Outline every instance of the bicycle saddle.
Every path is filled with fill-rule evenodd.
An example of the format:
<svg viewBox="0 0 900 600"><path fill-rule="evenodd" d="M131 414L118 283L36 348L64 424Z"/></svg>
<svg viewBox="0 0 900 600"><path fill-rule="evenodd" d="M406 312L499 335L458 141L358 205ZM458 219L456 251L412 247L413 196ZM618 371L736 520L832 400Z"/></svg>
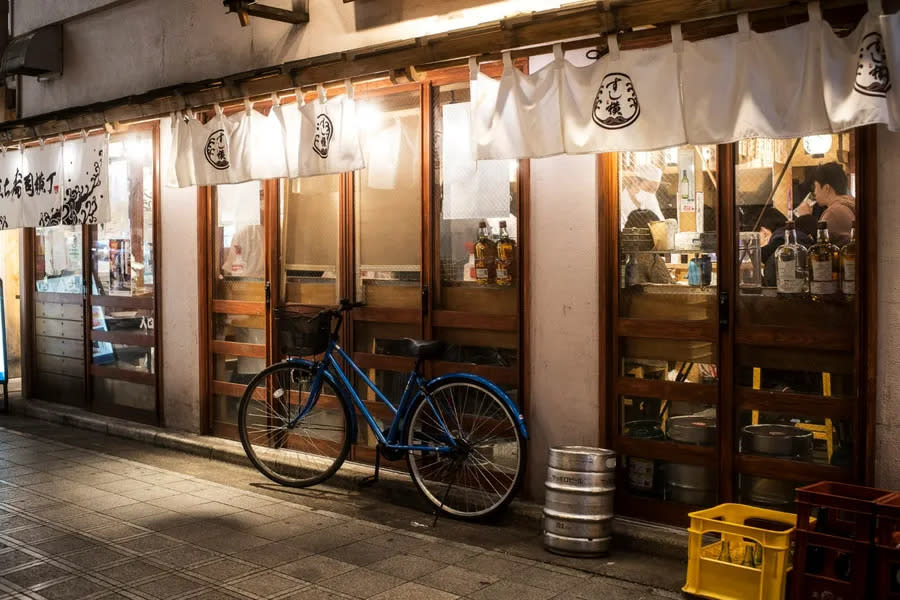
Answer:
<svg viewBox="0 0 900 600"><path fill-rule="evenodd" d="M405 338L408 344L408 350L411 356L421 359L434 359L439 357L443 352L445 346L444 342L437 340L418 340L410 338Z"/></svg>

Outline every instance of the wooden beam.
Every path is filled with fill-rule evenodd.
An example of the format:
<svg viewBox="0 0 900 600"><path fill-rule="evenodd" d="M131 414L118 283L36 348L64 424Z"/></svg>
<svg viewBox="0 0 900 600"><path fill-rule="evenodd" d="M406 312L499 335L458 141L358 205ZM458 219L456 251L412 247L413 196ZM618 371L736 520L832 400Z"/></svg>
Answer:
<svg viewBox="0 0 900 600"><path fill-rule="evenodd" d="M482 61L499 59L501 51L520 48L511 54L516 58L546 53L552 43L565 39L564 49L605 46L604 33L618 31L622 49L656 45L669 42L668 23L683 22L683 38L690 41L737 31L734 13L749 12L753 29L760 31L775 29L806 20L807 6L783 0L708 0L681 3L668 0L621 0L612 3L610 11L603 11L603 2L591 2L554 10L524 14L462 29L317 56L218 78L171 86L116 100L60 110L0 125L0 145L83 129L102 127L104 123L116 121L126 123L157 118L187 107L201 107L237 101L244 98L268 97L271 93L350 79L355 83L387 78L392 71L414 67L421 72L462 64L471 55ZM866 8L864 0L822 0L823 13L831 25L840 29L854 26Z"/></svg>

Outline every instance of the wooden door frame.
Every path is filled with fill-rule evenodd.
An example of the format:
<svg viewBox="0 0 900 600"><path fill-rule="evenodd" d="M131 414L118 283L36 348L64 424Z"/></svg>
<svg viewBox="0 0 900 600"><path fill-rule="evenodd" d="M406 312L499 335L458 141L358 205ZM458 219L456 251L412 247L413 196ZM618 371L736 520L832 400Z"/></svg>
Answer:
<svg viewBox="0 0 900 600"><path fill-rule="evenodd" d="M876 127L867 126L854 130L857 212L858 232L858 303L855 347L857 376L856 408L848 419L854 424L852 479L870 486L874 481L877 344L877 164ZM735 219L735 159L737 143L717 145L718 181L718 292L728 292L728 326L718 332L719 373L717 415L718 423L717 462L719 502L737 501L736 478L742 467L764 470L769 468L768 461L747 455L738 455L734 429L738 394L735 377L735 313L737 286L735 271L736 224ZM616 394L614 382L618 368L618 295L618 153L604 153L597 157L598 193L599 265L607 271L600 278L599 322L601 326L599 372L601 394L599 426L601 445L617 445L620 403ZM636 516L677 523L687 518L681 506L664 501L630 497L637 505ZM837 467L810 463L802 465L805 472L827 480L835 475ZM795 465L783 465L790 473L799 470Z"/></svg>

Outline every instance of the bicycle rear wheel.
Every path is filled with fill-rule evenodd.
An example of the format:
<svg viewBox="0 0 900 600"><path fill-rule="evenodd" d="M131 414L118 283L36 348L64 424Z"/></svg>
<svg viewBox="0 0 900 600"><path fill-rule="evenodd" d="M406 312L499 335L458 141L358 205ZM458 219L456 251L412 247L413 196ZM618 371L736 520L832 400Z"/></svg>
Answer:
<svg viewBox="0 0 900 600"><path fill-rule="evenodd" d="M407 454L411 478L424 496L439 510L451 516L464 519L484 519L503 510L515 495L522 483L526 460L526 447L514 415L502 400L487 387L471 380L451 380L431 389L428 397L422 396L411 410L406 435L407 445L449 446L450 441L441 422L446 425L458 448L450 452L411 451Z"/></svg>
<svg viewBox="0 0 900 600"><path fill-rule="evenodd" d="M348 454L350 446L350 412L343 397L327 378L323 380L321 389L314 399L309 395L314 376L309 366L283 362L271 366L257 374L247 387L241 399L238 421L241 442L248 457L255 467L267 477L280 484L295 487L311 486L326 480L338 470Z"/></svg>

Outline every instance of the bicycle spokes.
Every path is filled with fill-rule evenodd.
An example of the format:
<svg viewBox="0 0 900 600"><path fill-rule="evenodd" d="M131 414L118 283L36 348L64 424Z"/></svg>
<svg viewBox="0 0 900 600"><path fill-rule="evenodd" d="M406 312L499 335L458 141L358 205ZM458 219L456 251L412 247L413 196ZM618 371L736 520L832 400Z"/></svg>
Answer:
<svg viewBox="0 0 900 600"><path fill-rule="evenodd" d="M304 485L321 480L324 474L330 475L344 459L349 448L349 416L336 391L324 379L319 390L314 390L312 385L315 380L306 369L283 364L257 380L248 388L242 401L241 428L242 439L250 457L264 473L277 481L291 485Z"/></svg>
<svg viewBox="0 0 900 600"><path fill-rule="evenodd" d="M410 456L411 473L429 500L444 511L460 516L476 516L492 512L508 501L518 484L523 463L519 433L512 415L500 399L481 385L458 382L442 386L431 393L428 402L420 403L412 416L409 444L451 446L447 452L412 452ZM453 444L448 443L448 433L453 439Z"/></svg>

